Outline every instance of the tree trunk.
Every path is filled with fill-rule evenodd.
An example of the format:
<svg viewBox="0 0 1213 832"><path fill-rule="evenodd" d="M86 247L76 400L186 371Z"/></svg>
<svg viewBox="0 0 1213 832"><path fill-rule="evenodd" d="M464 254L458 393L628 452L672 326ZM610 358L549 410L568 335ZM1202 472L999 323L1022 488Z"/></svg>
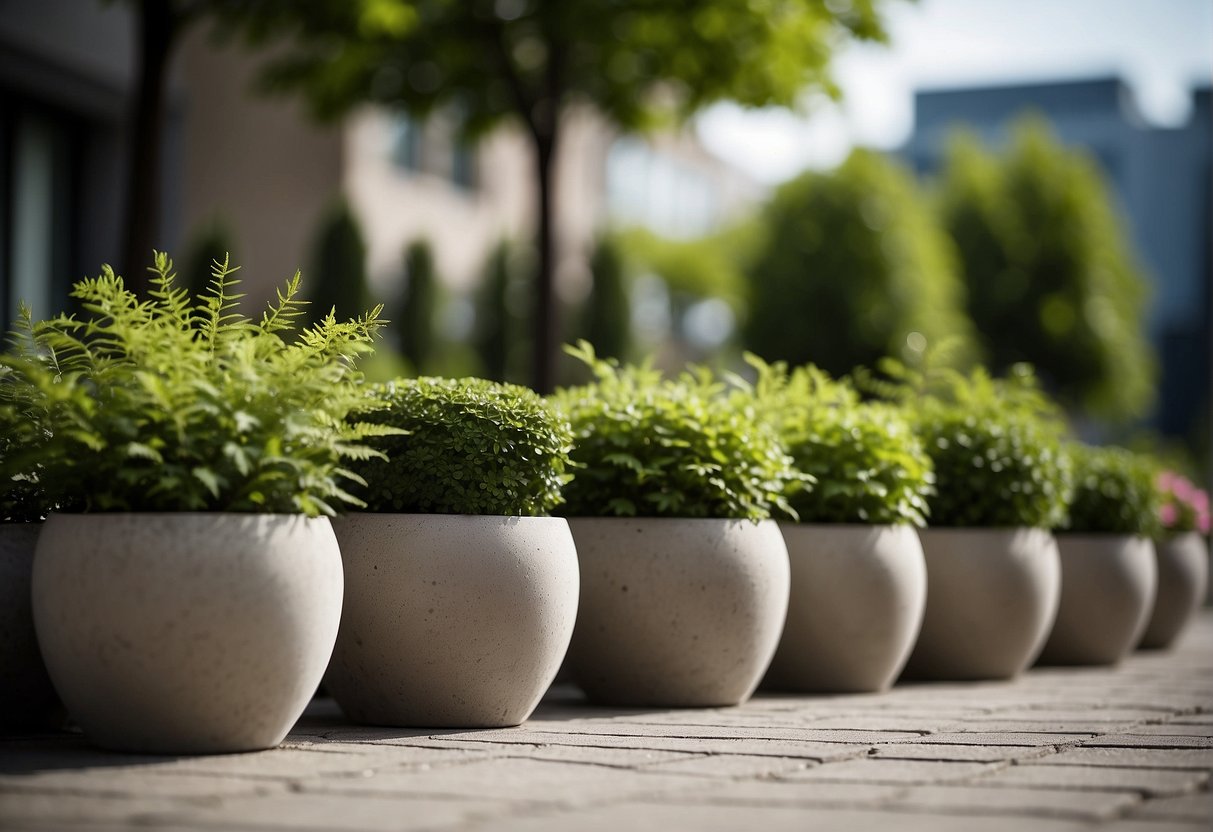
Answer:
<svg viewBox="0 0 1213 832"><path fill-rule="evenodd" d="M160 193L160 166L164 116L164 92L169 57L177 31L177 23L172 3L165 0L141 0L136 9L137 41L137 89L128 123L130 154L127 183L122 270L127 287L143 295L148 287L147 267L151 265L153 248L159 245Z"/></svg>
<svg viewBox="0 0 1213 832"><path fill-rule="evenodd" d="M539 192L538 239L538 267L535 291L534 347L532 381L534 389L541 394L550 393L554 388L555 366L559 351L559 309L555 289L556 251L555 238L554 185L556 141L556 130L550 132L534 131Z"/></svg>

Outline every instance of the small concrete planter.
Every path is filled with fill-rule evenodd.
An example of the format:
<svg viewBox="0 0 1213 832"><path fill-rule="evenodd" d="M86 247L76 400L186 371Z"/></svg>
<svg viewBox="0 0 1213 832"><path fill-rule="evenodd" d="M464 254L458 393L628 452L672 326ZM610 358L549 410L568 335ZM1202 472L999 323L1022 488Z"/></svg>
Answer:
<svg viewBox="0 0 1213 832"><path fill-rule="evenodd" d="M1171 646L1186 627L1204 598L1208 579L1209 550L1204 537L1196 532L1187 532L1155 541L1156 560L1158 577L1157 591L1152 613L1139 647L1145 649L1165 649Z"/></svg>
<svg viewBox="0 0 1213 832"><path fill-rule="evenodd" d="M36 640L31 603L31 583L35 549L42 523L13 523L0 525L0 731L35 731L55 728L62 725L64 715L62 706L49 678Z"/></svg>
<svg viewBox="0 0 1213 832"><path fill-rule="evenodd" d="M921 627L927 596L926 568L922 548L913 526L824 525L783 522L779 524L787 545L791 569L791 592L787 620L779 646L763 685L774 689L807 692L872 692L885 690L892 684L908 658Z"/></svg>
<svg viewBox="0 0 1213 832"><path fill-rule="evenodd" d="M527 720L554 677L566 653L577 613L579 586L577 555L567 523L563 518L356 513L334 521L346 569L346 604L337 645L324 683L350 719L363 723L407 727L501 727L517 725Z"/></svg>
<svg viewBox="0 0 1213 832"><path fill-rule="evenodd" d="M328 519L286 515L202 513L51 515L39 540L33 574L33 608L38 637L52 679L70 713L94 742L109 749L151 753L217 753L265 749L278 745L304 709L322 676L335 640L342 602L342 572L337 543Z"/></svg>
<svg viewBox="0 0 1213 832"><path fill-rule="evenodd" d="M571 674L593 701L618 705L662 707L703 707L736 705L750 698L775 652L787 612L790 580L787 550L776 521L753 522L736 520L659 518L572 518L570 522L583 572L581 605L569 655Z"/></svg>
<svg viewBox="0 0 1213 832"><path fill-rule="evenodd" d="M1032 528L927 528L919 531L927 567L928 591L923 627L906 669L906 677L925 679L967 680L1012 678L1027 668L1039 653L1056 616L1061 589L1061 570L1056 542L1048 531Z"/></svg>
<svg viewBox="0 0 1213 832"><path fill-rule="evenodd" d="M1041 664L1086 665L1108 665L1120 661L1137 645L1148 622L1157 586L1157 569L1153 544L1148 538L1127 535L1059 533L1057 537L1062 563L1062 588L1060 608L1054 626L1040 658Z"/></svg>

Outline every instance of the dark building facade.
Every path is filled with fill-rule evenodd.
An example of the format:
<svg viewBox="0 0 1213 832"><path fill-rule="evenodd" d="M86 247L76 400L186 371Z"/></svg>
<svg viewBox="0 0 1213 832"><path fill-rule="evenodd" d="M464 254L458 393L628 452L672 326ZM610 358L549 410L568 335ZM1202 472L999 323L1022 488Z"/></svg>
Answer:
<svg viewBox="0 0 1213 832"><path fill-rule="evenodd" d="M1151 424L1166 435L1191 437L1194 431L1203 431L1207 443L1213 348L1210 323L1213 312L1210 230L1213 226L1213 117L1208 86L1193 91L1191 113L1184 125L1172 129L1152 126L1141 116L1130 88L1117 78L1007 86L920 91L915 96L915 131L901 153L920 174L931 174L940 167L951 130L958 127L969 129L995 148L1006 142L1011 124L1025 112L1044 116L1064 143L1087 150L1099 163L1119 199L1121 209L1130 226L1134 245L1153 283L1149 319L1150 336L1160 359L1159 399Z"/></svg>

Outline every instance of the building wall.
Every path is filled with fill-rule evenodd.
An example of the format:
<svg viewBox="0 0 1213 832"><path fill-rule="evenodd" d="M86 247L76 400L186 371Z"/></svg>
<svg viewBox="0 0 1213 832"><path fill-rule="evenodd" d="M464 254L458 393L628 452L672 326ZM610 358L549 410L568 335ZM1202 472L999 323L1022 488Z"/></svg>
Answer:
<svg viewBox="0 0 1213 832"><path fill-rule="evenodd" d="M200 230L215 222L230 230L248 301L257 304L272 297L273 289L299 269L303 269L305 289L312 258L312 240L324 214L341 194L345 140L340 125L318 125L308 118L297 98L271 98L251 94L257 59L238 46L218 46L204 29L195 29L181 46L173 98L181 129L179 164L174 179L180 183L179 250L183 255Z"/></svg>

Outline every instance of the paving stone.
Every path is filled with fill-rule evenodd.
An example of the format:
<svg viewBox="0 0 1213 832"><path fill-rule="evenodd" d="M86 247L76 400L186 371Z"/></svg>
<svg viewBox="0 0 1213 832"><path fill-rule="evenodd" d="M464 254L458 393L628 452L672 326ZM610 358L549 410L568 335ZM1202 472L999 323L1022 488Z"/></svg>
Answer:
<svg viewBox="0 0 1213 832"><path fill-rule="evenodd" d="M930 744L899 743L876 747L872 756L880 759L932 760L966 762L989 762L1033 759L1054 753L1053 747L1044 746L1022 746L953 744L935 743Z"/></svg>
<svg viewBox="0 0 1213 832"><path fill-rule="evenodd" d="M899 832L1025 832L1023 818L970 817L878 811L872 810L815 808L808 814L803 807L768 806L759 811L755 805L657 805L642 803L626 803L565 813L484 821L466 828L488 832L618 832L668 832L672 830L694 830L698 832L730 832L757 829L767 832L873 832L895 829ZM1031 832L1090 832L1090 824L1056 819L1036 818L1032 820Z"/></svg>
<svg viewBox="0 0 1213 832"><path fill-rule="evenodd" d="M17 825L39 823L51 828L62 829L72 825L88 827L95 823L115 823L147 826L149 819L156 815L186 812L199 807L220 805L223 801L217 796L195 798L189 801L156 796L108 796L73 794L57 794L38 792L0 792L0 828L7 830Z"/></svg>
<svg viewBox="0 0 1213 832"><path fill-rule="evenodd" d="M492 757L522 757L528 759L562 762L577 762L624 768L637 768L684 761L694 762L704 756L697 753L625 748L590 748L578 746L554 745L532 746L511 744L495 750ZM804 765L807 761L799 760L799 764ZM730 758L739 755L721 755ZM758 758L778 760L780 758Z"/></svg>
<svg viewBox="0 0 1213 832"><path fill-rule="evenodd" d="M207 807L189 807L168 813L148 813L141 819L144 824L158 827L162 823L175 823L210 827L252 829L342 830L346 832L399 832L403 830L426 830L465 824L483 818L502 818L512 807L507 803L465 798L448 800L396 796L361 796L357 799L337 800L322 794L291 794L286 796L266 798L235 798Z"/></svg>
<svg viewBox="0 0 1213 832"><path fill-rule="evenodd" d="M761 777L797 771L816 764L811 761L800 758L788 758L761 756L731 755L712 755L691 757L670 762L665 762L646 767L645 771L715 778Z"/></svg>
<svg viewBox="0 0 1213 832"><path fill-rule="evenodd" d="M40 772L28 775L0 775L0 801L4 800L4 794L32 792L88 795L137 797L147 795L170 797L196 797L200 796L269 794L286 790L285 784L266 780L232 776L218 777L158 771L151 773L133 768L114 768Z"/></svg>
<svg viewBox="0 0 1213 832"><path fill-rule="evenodd" d="M1038 788L1117 790L1137 792L1149 796L1181 795L1195 790L1208 781L1208 774L1204 772L1148 768L1125 768L1041 765L1027 763L1013 766L993 772L981 779L980 785L1019 786Z"/></svg>
<svg viewBox="0 0 1213 832"><path fill-rule="evenodd" d="M928 810L982 815L999 814L1027 816L1047 816L1088 820L1104 820L1119 814L1140 801L1140 796L1126 792L1069 791L968 785L949 786L929 785L913 787L894 800L895 805Z"/></svg>
<svg viewBox="0 0 1213 832"><path fill-rule="evenodd" d="M1207 736L1144 734L1133 733L1102 736L1081 743L1086 747L1160 748L1165 749L1192 748L1213 749L1213 737Z"/></svg>
<svg viewBox="0 0 1213 832"><path fill-rule="evenodd" d="M917 739L922 734L909 732L772 727L761 724L749 727L685 724L671 725L619 722L574 722L561 725L560 733L571 735L592 735L598 737L657 737L707 739L787 740L805 742L825 742L851 744L869 744L907 739ZM443 735L444 739L457 740L466 739L505 742L530 742L536 731L527 726L495 732L452 733Z"/></svg>
<svg viewBox="0 0 1213 832"><path fill-rule="evenodd" d="M303 792L348 795L411 795L421 797L443 797L452 799L517 801L561 805L578 805L610 799L621 800L651 794L663 794L709 788L712 784L700 778L658 774L639 776L635 773L606 766L504 758L465 766L417 771L386 771L363 777L319 778L296 781L296 787Z"/></svg>
<svg viewBox="0 0 1213 832"><path fill-rule="evenodd" d="M890 784L928 784L967 780L1002 767L1001 763L928 761L924 760L892 760L872 758L822 764L802 771L784 775L779 778L794 781L824 781Z"/></svg>
<svg viewBox="0 0 1213 832"><path fill-rule="evenodd" d="M661 802L729 804L750 804L758 806L801 806L815 808L831 807L874 808L895 798L905 792L905 786L900 784L842 783L795 780L744 780L718 784L706 792L686 793L668 798L662 797Z"/></svg>
<svg viewBox="0 0 1213 832"><path fill-rule="evenodd" d="M916 742L927 744L941 743L948 744L1034 746L1070 744L1090 739L1092 735L1081 733L1047 733L998 731L992 732L973 731L971 732L943 732L917 738Z"/></svg>
<svg viewBox="0 0 1213 832"><path fill-rule="evenodd" d="M1040 758L1037 763L1043 765L1072 765L1113 766L1139 768L1166 768L1206 770L1213 769L1213 750L1080 747L1065 749L1055 754Z"/></svg>
<svg viewBox="0 0 1213 832"><path fill-rule="evenodd" d="M585 735L534 732L520 742L524 744L570 745L594 748L621 748L715 754L734 754L801 758L820 761L842 759L868 754L869 745L851 746L837 743L804 742L757 739L703 739L664 737ZM423 741L439 747L445 741L428 739Z"/></svg>
<svg viewBox="0 0 1213 832"><path fill-rule="evenodd" d="M1181 821L1213 823L1213 793L1205 791L1198 793L1174 797L1169 797L1147 801L1134 813L1135 817Z"/></svg>

